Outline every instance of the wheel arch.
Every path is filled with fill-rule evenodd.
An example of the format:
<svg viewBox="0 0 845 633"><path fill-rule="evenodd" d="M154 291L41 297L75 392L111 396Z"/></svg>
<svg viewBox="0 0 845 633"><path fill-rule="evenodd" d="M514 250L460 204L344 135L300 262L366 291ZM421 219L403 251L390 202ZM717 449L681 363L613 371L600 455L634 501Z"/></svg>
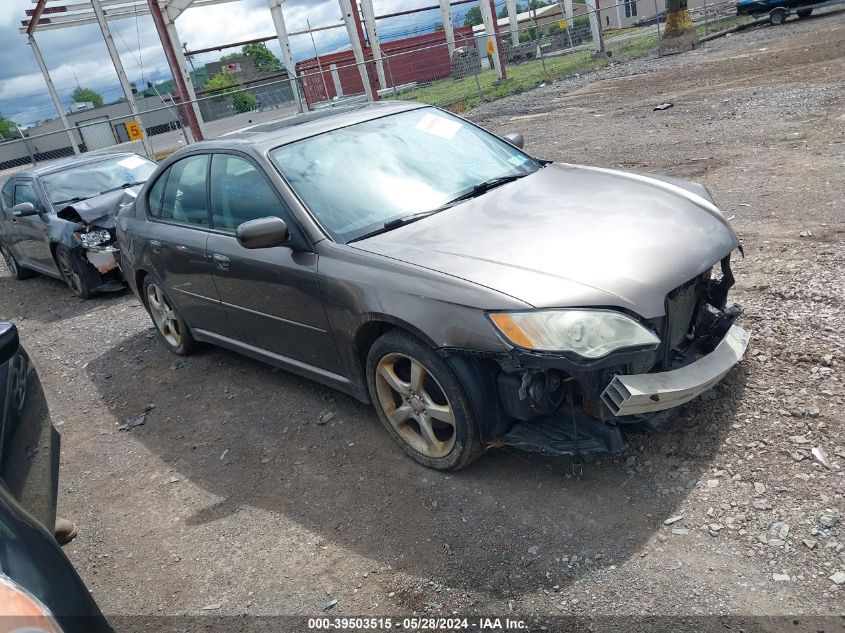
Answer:
<svg viewBox="0 0 845 633"><path fill-rule="evenodd" d="M401 319L382 313L367 313L356 328L353 336L354 362L353 370L361 385L367 386L366 367L367 358L370 349L375 341L390 330L401 329L418 338L433 350L438 349L438 345L427 335L417 327Z"/></svg>
<svg viewBox="0 0 845 633"><path fill-rule="evenodd" d="M367 388L366 364L369 351L376 340L391 330L400 329L418 338L432 350L442 356L464 387L473 407L480 436L482 441L489 441L505 432L514 421L507 418L499 401L496 385L494 368L477 359L465 354L452 353L438 345L418 328L400 319L384 314L372 314L370 318L361 323L355 332L354 341L356 368L361 383Z"/></svg>

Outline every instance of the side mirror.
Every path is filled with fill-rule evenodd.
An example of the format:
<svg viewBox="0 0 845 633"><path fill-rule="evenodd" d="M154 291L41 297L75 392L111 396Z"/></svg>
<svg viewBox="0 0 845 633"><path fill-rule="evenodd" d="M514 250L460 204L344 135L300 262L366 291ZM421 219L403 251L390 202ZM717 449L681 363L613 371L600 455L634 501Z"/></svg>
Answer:
<svg viewBox="0 0 845 633"><path fill-rule="evenodd" d="M38 215L39 213L32 203L28 202L22 202L12 208L12 212L15 217L24 217Z"/></svg>
<svg viewBox="0 0 845 633"><path fill-rule="evenodd" d="M236 234L237 240L244 248L252 249L268 248L283 245L289 238L289 232L286 223L278 217L265 217L243 223L237 227Z"/></svg>
<svg viewBox="0 0 845 633"><path fill-rule="evenodd" d="M19 339L17 330L14 324L7 322L0 322L0 366L11 359L17 352L19 348Z"/></svg>
<svg viewBox="0 0 845 633"><path fill-rule="evenodd" d="M523 149L524 143L524 138L522 133L516 132L506 134L503 138L511 144L520 149Z"/></svg>

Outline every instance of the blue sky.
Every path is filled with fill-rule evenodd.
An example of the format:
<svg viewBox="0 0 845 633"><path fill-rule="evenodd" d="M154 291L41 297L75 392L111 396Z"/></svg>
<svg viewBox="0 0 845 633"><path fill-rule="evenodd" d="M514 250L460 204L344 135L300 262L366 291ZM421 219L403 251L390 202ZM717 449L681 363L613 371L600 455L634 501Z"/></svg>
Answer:
<svg viewBox="0 0 845 633"><path fill-rule="evenodd" d="M26 10L34 6L32 0L3 0L4 7L0 15L0 59L7 60L0 68L0 114L25 126L57 115L25 36L18 31ZM94 24L67 29L37 32L36 37L63 104L67 107L72 103L71 93L77 84L95 89L102 94L107 102L122 98L122 93L98 26ZM271 35L275 32L266 0L242 0L186 11L177 21L180 37L190 50L224 43ZM150 16L139 16L110 22L115 42L130 80L143 87L147 81L158 81L171 76ZM340 22L341 15L337 0L287 0L283 6L286 23L290 32L306 28L306 19L314 26ZM440 10L433 10L378 22L381 39L390 39L430 31L434 23L440 20ZM322 52L349 48L344 28L315 33L318 49ZM376 14L437 4L437 0L374 0ZM311 41L307 35L290 38L296 60L314 55ZM194 63L199 66L216 59L222 54L216 52L194 57ZM460 23L460 18L472 4L455 7L455 22ZM278 45L274 40L267 45L279 55Z"/></svg>

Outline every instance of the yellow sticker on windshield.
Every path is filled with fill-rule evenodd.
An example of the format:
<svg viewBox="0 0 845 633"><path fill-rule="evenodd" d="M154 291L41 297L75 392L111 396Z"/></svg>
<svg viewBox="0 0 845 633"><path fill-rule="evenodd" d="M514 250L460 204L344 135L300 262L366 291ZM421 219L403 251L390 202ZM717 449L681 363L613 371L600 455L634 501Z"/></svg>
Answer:
<svg viewBox="0 0 845 633"><path fill-rule="evenodd" d="M416 129L420 130L439 137L449 140L453 139L462 126L459 122L440 116L433 114L425 114L422 118L416 125Z"/></svg>

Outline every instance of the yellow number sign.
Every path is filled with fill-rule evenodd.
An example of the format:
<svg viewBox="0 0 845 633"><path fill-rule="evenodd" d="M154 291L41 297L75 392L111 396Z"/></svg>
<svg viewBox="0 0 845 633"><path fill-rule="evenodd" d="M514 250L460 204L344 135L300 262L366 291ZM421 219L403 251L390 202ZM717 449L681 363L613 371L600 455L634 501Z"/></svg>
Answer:
<svg viewBox="0 0 845 633"><path fill-rule="evenodd" d="M493 55L495 50L494 48L494 44L492 39L488 39L487 42L487 51L488 55Z"/></svg>
<svg viewBox="0 0 845 633"><path fill-rule="evenodd" d="M567 27L567 21L564 19L560 20L559 20L558 24L560 29L566 29Z"/></svg>
<svg viewBox="0 0 845 633"><path fill-rule="evenodd" d="M141 140L143 137L143 130L140 123L137 121L132 120L125 123L128 136L131 140Z"/></svg>

